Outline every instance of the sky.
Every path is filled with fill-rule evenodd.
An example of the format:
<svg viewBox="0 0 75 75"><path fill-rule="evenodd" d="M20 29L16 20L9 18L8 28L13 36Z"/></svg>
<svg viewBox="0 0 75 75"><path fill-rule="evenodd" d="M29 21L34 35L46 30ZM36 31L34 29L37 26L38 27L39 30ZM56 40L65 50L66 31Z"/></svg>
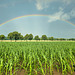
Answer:
<svg viewBox="0 0 75 75"><path fill-rule="evenodd" d="M39 35L41 37L43 35L47 35L49 37L54 36L52 37L59 38L75 38L75 0L0 0L0 35L2 34L6 36L11 32L16 31L20 32L24 37L27 34L33 34L34 36ZM33 16L28 16L19 18L12 20L11 19L22 16L24 16L25 15L31 15ZM41 16L42 15L44 16ZM46 15L48 16L45 16ZM12 21L9 21L10 20ZM10 22L7 22L8 21Z"/></svg>

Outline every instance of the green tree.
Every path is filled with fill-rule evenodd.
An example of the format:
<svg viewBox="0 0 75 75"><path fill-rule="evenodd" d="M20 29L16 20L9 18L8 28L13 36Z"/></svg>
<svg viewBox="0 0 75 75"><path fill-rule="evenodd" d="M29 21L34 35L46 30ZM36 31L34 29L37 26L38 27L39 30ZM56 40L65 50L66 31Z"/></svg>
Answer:
<svg viewBox="0 0 75 75"><path fill-rule="evenodd" d="M28 40L29 39L29 35L27 33L24 37L25 40Z"/></svg>
<svg viewBox="0 0 75 75"><path fill-rule="evenodd" d="M9 33L8 35L8 39L12 40L13 38L13 33Z"/></svg>
<svg viewBox="0 0 75 75"><path fill-rule="evenodd" d="M21 34L21 33L16 32L18 31L14 31L13 33L13 37L16 41L17 40L20 38Z"/></svg>
<svg viewBox="0 0 75 75"><path fill-rule="evenodd" d="M40 40L39 36L37 35L33 38L36 40Z"/></svg>
<svg viewBox="0 0 75 75"><path fill-rule="evenodd" d="M6 39L5 38L5 36L4 35L0 35L0 40Z"/></svg>
<svg viewBox="0 0 75 75"><path fill-rule="evenodd" d="M67 40L64 38L56 38L56 40Z"/></svg>
<svg viewBox="0 0 75 75"><path fill-rule="evenodd" d="M53 37L49 37L49 40L54 40L54 38Z"/></svg>
<svg viewBox="0 0 75 75"><path fill-rule="evenodd" d="M47 40L48 39L46 35L42 35L42 40Z"/></svg>
<svg viewBox="0 0 75 75"><path fill-rule="evenodd" d="M12 40L12 39L19 40L17 39L22 39L23 35L22 37L21 33L19 33L16 31L13 32L8 34L8 38Z"/></svg>
<svg viewBox="0 0 75 75"><path fill-rule="evenodd" d="M33 39L33 35L31 34L29 34L29 36L28 40L32 40Z"/></svg>
<svg viewBox="0 0 75 75"><path fill-rule="evenodd" d="M56 40L61 40L58 38L56 38Z"/></svg>
<svg viewBox="0 0 75 75"><path fill-rule="evenodd" d="M60 40L67 40L64 38L60 38Z"/></svg>
<svg viewBox="0 0 75 75"><path fill-rule="evenodd" d="M20 35L19 39L23 40L24 39L23 35Z"/></svg>

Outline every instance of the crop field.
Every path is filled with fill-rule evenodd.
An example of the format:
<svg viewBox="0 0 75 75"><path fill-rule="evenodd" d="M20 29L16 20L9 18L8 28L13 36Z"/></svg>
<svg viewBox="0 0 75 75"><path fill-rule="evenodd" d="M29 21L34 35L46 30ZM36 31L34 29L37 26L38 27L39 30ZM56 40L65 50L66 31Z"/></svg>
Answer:
<svg viewBox="0 0 75 75"><path fill-rule="evenodd" d="M62 42L58 41L60 42L0 42L0 75L75 75L75 42Z"/></svg>

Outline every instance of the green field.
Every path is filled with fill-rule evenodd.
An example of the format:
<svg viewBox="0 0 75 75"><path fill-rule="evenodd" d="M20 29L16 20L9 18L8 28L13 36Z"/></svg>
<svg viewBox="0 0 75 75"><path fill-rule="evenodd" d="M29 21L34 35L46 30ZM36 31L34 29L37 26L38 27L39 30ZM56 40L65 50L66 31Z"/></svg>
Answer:
<svg viewBox="0 0 75 75"><path fill-rule="evenodd" d="M75 75L75 71L74 73L75 69L75 42L62 42L58 41L60 42L0 42L0 75Z"/></svg>

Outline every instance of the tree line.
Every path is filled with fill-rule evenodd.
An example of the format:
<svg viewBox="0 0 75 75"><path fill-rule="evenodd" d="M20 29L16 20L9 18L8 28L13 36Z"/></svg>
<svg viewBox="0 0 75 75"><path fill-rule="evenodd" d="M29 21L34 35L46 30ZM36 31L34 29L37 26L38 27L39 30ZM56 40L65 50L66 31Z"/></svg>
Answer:
<svg viewBox="0 0 75 75"><path fill-rule="evenodd" d="M22 34L16 31L9 33L7 37L4 36L6 35L0 35L0 40L75 40L75 38L66 39L64 38L60 38L48 37L46 35L42 35L40 38L37 34L33 39L33 35L31 34L26 34L25 36L21 35Z"/></svg>

